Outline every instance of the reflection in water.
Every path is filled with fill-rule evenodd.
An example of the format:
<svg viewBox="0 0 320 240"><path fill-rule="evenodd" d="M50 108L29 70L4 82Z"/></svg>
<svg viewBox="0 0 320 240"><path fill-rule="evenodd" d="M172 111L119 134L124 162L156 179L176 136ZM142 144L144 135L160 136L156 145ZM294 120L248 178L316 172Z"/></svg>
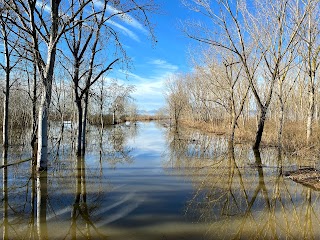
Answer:
<svg viewBox="0 0 320 240"><path fill-rule="evenodd" d="M224 138L211 135L192 130L180 130L176 133L149 123L140 125L139 132L135 127L118 126L114 128L96 129L92 128L88 134L89 139L86 158L76 158L72 153L72 144L69 137L58 138L52 137L59 142L58 146L52 141L53 150L60 150L59 154L53 151L50 155L53 159L47 173L35 173L33 164L25 163L3 168L2 198L0 210L3 218L0 230L4 239L107 239L133 239L137 240L154 239L318 239L320 235L320 193L288 179L282 174L301 165L309 166L308 164L286 156L273 149L264 149L260 152L253 152L250 147L240 145L230 146ZM55 132L59 137L60 132L57 128ZM69 130L65 129L64 134L70 134ZM3 165L8 161L3 157Z"/></svg>
<svg viewBox="0 0 320 240"><path fill-rule="evenodd" d="M71 216L71 226L70 231L71 235L71 239L77 239L77 229L82 229L80 232L80 239L84 238L88 239L92 238L90 227L95 231L95 239L99 238L103 239L107 237L100 233L92 220L91 220L87 203L86 177L85 161L84 157L77 157L76 172L76 182L74 202L73 204ZM84 229L76 224L81 220L83 220L85 224Z"/></svg>
<svg viewBox="0 0 320 240"><path fill-rule="evenodd" d="M32 161L30 165L31 172L30 177L30 182L31 186L30 191L30 214L28 226L29 233L26 235L29 236L29 239L35 239L37 231L36 230L35 219L36 207L35 203L36 199L36 161Z"/></svg>
<svg viewBox="0 0 320 240"><path fill-rule="evenodd" d="M37 201L37 231L39 239L48 239L48 235L47 222L46 217L47 219L47 193L48 195L47 188L47 173L48 172L44 171L40 173L36 173L36 177L37 177L36 181Z"/></svg>
<svg viewBox="0 0 320 240"><path fill-rule="evenodd" d="M5 166L2 170L3 174L2 176L3 184L2 188L3 198L2 200L3 204L3 239L8 239L8 226L9 228L8 219L8 168L6 167ZM3 149L3 154L2 163L4 166L7 165L7 153L8 149L6 148Z"/></svg>
<svg viewBox="0 0 320 240"><path fill-rule="evenodd" d="M132 163L132 158L130 154L132 149L127 147L127 142L128 138L134 138L138 133L138 125L132 125L128 126L122 125L117 125L106 129L100 129L99 134L96 139L92 139L91 143L98 140L98 144L93 144L98 147L91 149L95 154L99 153L100 164L102 164L102 160L106 160L114 168L117 164L126 163Z"/></svg>
<svg viewBox="0 0 320 240"><path fill-rule="evenodd" d="M170 141L170 166L178 168L181 173L192 180L195 186L195 191L186 208L186 216L197 217L199 222L205 222L209 224L205 239L282 239L316 239L320 237L320 231L316 228L320 223L319 193L295 184L285 179L282 173L283 163L281 151L274 155L274 161L263 162L260 151L253 151L254 164L249 164L248 159L250 155L249 148L233 147L217 148L216 141L209 142L206 137L182 136L176 132ZM229 150L221 157L216 158L218 149L221 155L225 149ZM266 163L271 165L266 167Z"/></svg>

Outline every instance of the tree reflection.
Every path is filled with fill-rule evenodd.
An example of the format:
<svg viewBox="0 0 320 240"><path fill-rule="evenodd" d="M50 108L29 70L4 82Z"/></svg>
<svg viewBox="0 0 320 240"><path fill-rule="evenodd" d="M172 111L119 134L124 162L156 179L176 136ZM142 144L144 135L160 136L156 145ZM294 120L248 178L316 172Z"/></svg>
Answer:
<svg viewBox="0 0 320 240"><path fill-rule="evenodd" d="M132 160L132 156L130 155L131 149L126 146L128 137L133 138L138 134L138 125L134 125L126 126L117 125L110 128L104 129L103 128L103 132L100 132L98 147L100 148L95 151L99 152L100 158L100 162L101 164L103 159L107 160L110 165L114 167L119 163L123 163L125 162L130 163Z"/></svg>
<svg viewBox="0 0 320 240"><path fill-rule="evenodd" d="M48 239L48 235L47 222L46 217L47 219L47 171L42 171L44 172L38 172L36 173L37 179L36 178L37 204L37 228L38 238L41 239Z"/></svg>
<svg viewBox="0 0 320 240"><path fill-rule="evenodd" d="M80 239L84 238L91 239L93 235L97 238L98 237L104 240L105 236L100 233L90 217L87 201L86 178L86 174L85 161L84 157L77 157L76 172L76 177L75 194L74 201L71 214L71 224L70 231L71 239L77 239L77 235L80 235ZM83 219L85 226L84 228L80 228L78 223L82 221ZM95 234L91 234L91 227L95 232ZM83 231L79 229L85 229ZM78 229L78 234L76 233Z"/></svg>
<svg viewBox="0 0 320 240"><path fill-rule="evenodd" d="M34 161L32 161L30 165L31 170L30 179L31 184L30 195L30 215L28 224L28 228L29 234L28 232L29 239L35 239L36 237L35 215L37 206L35 205L36 195L36 172L36 162Z"/></svg>
<svg viewBox="0 0 320 240"><path fill-rule="evenodd" d="M199 132L179 128L178 131L172 131L172 129L168 129L167 135L168 149L168 157L169 159L167 167L184 168L195 168L207 166L215 164L215 161L227 151L227 144L223 138L216 137L212 135L206 135Z"/></svg>
<svg viewBox="0 0 320 240"><path fill-rule="evenodd" d="M223 238L228 239L280 239L284 238L293 239L316 239L320 237L320 232L317 226L320 224L319 192L295 183L284 177L283 170L287 163L283 163L283 153L269 150L257 151L252 152L249 147L241 146L224 145L223 142L217 143L215 137L197 135L195 132L191 135L183 131L170 135L169 151L170 166L191 180L195 189L192 197L186 207L186 216L199 221L208 223L209 227L206 234L205 239ZM253 164L249 164L253 156Z"/></svg>
<svg viewBox="0 0 320 240"><path fill-rule="evenodd" d="M2 171L3 171L3 178L2 176L3 184L3 192L2 190L3 196L3 239L8 239L8 229L9 225L8 220L8 167L4 167ZM2 162L3 166L6 166L7 164L7 155L8 149L6 146L3 150L3 155Z"/></svg>

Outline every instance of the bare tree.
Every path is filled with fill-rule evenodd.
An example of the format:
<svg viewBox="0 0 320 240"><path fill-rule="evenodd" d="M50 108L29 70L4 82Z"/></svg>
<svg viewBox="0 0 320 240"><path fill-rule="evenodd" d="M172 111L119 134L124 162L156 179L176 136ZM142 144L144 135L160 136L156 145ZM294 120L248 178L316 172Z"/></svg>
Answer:
<svg viewBox="0 0 320 240"><path fill-rule="evenodd" d="M88 112L89 95L91 87L95 83L105 74L107 74L118 61L127 62L126 53L119 38L119 34L113 26L109 22L113 21L112 19L118 17L129 18L128 13L134 13L143 15L142 19L148 26L152 35L152 28L148 20L147 11L152 10L151 0L148 4L142 4L129 0L126 4L114 3L113 4L108 1L101 2L98 7L92 2L92 10L93 20L89 23L85 18L86 13L84 10L79 13L79 23L75 22L71 24L73 29L65 35L66 42L72 56L71 59L73 67L73 71L66 68L73 82L75 95L75 100L78 113L78 131L77 156L84 155L85 151L85 142L86 124ZM115 10L109 11L111 7ZM115 54L110 54L112 50ZM88 57L89 61L85 61Z"/></svg>
<svg viewBox="0 0 320 240"><path fill-rule="evenodd" d="M227 52L234 57L235 61L241 63L248 82L255 98L260 115L256 136L253 148L259 148L264 127L268 105L269 104L268 99L271 99L273 85L270 86L268 97L266 102L263 102L259 93L257 83L257 70L260 65L262 58L262 54L257 47L256 42L251 38L247 37L250 33L246 27L244 20L245 16L241 10L240 12L240 1L233 2L228 0L220 1L206 1L194 0L192 1L183 1L185 5L198 12L209 19L216 28L211 29L203 23L188 22L185 26L184 31L188 37L195 40L220 49Z"/></svg>
<svg viewBox="0 0 320 240"><path fill-rule="evenodd" d="M213 27L208 27L202 22L199 23L189 22L185 25L184 32L190 38L200 42L220 49L232 55L236 62L241 64L255 100L256 105L259 115L259 119L253 148L258 149L260 145L261 141L268 109L272 99L275 84L277 79L284 76L284 72L287 67L292 61L287 61L287 57L290 53L296 44L296 38L306 14L305 10L300 13L299 16L294 16L295 25L292 25L292 20L288 25L288 18L300 5L294 1L283 0L265 1L256 1L247 8L247 1L243 0L233 1L228 0L218 1L184 0L184 4L210 20ZM261 91L261 85L264 80L264 91Z"/></svg>
<svg viewBox="0 0 320 240"><path fill-rule="evenodd" d="M320 11L319 0L308 0L306 1L302 1L304 9L306 16L303 26L300 31L300 39L302 46L299 52L303 62L304 62L304 69L307 75L308 91L308 104L307 113L306 134L307 142L309 142L312 135L313 129L313 125L315 109L316 87L317 74L320 64L320 22L319 15Z"/></svg>
<svg viewBox="0 0 320 240"><path fill-rule="evenodd" d="M116 80L113 80L109 85L107 91L108 100L109 109L112 114L112 124L115 125L117 121L119 121L121 116L124 115L124 112L128 102L131 98L131 94L135 89L134 85L129 85L127 86L123 84L119 84Z"/></svg>
<svg viewBox="0 0 320 240"><path fill-rule="evenodd" d="M0 66L3 70L5 74L5 81L3 93L4 93L4 99L3 122L3 150L4 152L3 157L7 158L7 154L9 142L9 109L10 89L14 82L11 78L11 74L12 70L16 67L20 60L16 52L17 48L16 47L19 40L17 36L14 32L12 24L8 23L7 19L9 18L10 12L9 10L1 9L0 18L1 38L3 42L3 48L4 64L0 63Z"/></svg>
<svg viewBox="0 0 320 240"><path fill-rule="evenodd" d="M5 3L6 7L10 9L15 13L10 16L10 21L15 24L17 28L23 31L26 41L30 40L32 46L31 51L36 64L42 86L38 121L38 142L37 165L38 170L47 170L48 154L48 111L51 99L52 89L52 83L57 50L57 45L62 35L71 29L69 24L72 22L80 22L77 19L78 15L90 1L85 1L78 4L72 1L70 4L79 6L77 10L70 13L69 11L60 11L61 0L51 1L49 6L46 2L28 1L21 0L17 1L7 0Z"/></svg>
<svg viewBox="0 0 320 240"><path fill-rule="evenodd" d="M296 61L296 53L299 42L298 39L298 34L306 16L306 11L302 11L299 15L296 15L296 11L299 7L298 3L294 1L283 0L263 1L255 1L256 8L260 10L253 15L243 3L242 7L242 11L246 13L246 26L250 31L250 36L254 39L263 55L262 69L263 75L269 84L269 93L266 95L264 104L263 105L260 97L256 96L257 103L260 109L264 109L267 110L270 106L275 84L278 83L278 97L280 104L278 139L278 145L281 149L281 142L284 118L284 105L283 86L287 77L288 72ZM253 148L258 148L258 143L256 142ZM263 124L260 119L259 126Z"/></svg>
<svg viewBox="0 0 320 240"><path fill-rule="evenodd" d="M182 75L178 75L172 77L167 80L166 87L167 91L166 95L166 99L169 106L170 119L172 119L173 118L175 129L178 130L179 122L181 119L189 104L188 105L189 100L189 96L187 92L186 86L184 82L184 76Z"/></svg>

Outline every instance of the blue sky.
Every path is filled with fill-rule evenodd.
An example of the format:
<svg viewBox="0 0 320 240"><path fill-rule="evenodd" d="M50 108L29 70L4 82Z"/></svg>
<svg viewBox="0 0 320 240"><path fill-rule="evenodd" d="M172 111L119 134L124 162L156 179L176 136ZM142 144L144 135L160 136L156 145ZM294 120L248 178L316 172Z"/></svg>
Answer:
<svg viewBox="0 0 320 240"><path fill-rule="evenodd" d="M152 43L145 28L134 21L128 22L120 21L116 22L126 29L119 28L127 51L128 56L132 59L132 68L128 70L127 75L121 70L114 71L111 76L127 84L131 84L136 86L136 90L133 96L137 105L139 110L151 111L156 110L164 106L165 102L163 94L164 92L164 83L171 74L190 71L190 65L188 61L188 49L193 42L189 39L185 37L179 27L181 25L180 21L190 16L190 12L187 8L183 6L180 0L170 0L164 1L158 0L157 2L160 6L159 14L152 14L150 19L155 25L155 33L157 40L156 44Z"/></svg>

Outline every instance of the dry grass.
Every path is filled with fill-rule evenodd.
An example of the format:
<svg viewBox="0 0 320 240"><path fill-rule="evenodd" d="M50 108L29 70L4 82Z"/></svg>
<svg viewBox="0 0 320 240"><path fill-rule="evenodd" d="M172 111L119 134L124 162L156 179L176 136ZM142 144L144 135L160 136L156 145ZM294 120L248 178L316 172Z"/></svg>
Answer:
<svg viewBox="0 0 320 240"><path fill-rule="evenodd" d="M314 156L318 157L320 154L320 128L315 124L313 128L313 135L308 144L306 138L306 127L304 122L286 122L283 131L282 143L282 147L285 152L289 154L308 157ZM202 131L213 133L219 135L225 134L226 136L228 133L228 121L219 121L207 123L203 122L196 122L189 120L184 120L180 122L185 126L198 129ZM241 123L237 126L235 136L235 144L253 143L255 136L256 128L257 124L255 119L253 118L248 121L244 123L246 124ZM266 122L261 144L261 147L278 147L278 123L274 121L268 120Z"/></svg>
<svg viewBox="0 0 320 240"><path fill-rule="evenodd" d="M227 134L228 130L228 124L224 121L206 122L194 121L188 120L184 120L180 122L185 126L192 128L198 129L205 132L213 133L217 135L222 135Z"/></svg>

